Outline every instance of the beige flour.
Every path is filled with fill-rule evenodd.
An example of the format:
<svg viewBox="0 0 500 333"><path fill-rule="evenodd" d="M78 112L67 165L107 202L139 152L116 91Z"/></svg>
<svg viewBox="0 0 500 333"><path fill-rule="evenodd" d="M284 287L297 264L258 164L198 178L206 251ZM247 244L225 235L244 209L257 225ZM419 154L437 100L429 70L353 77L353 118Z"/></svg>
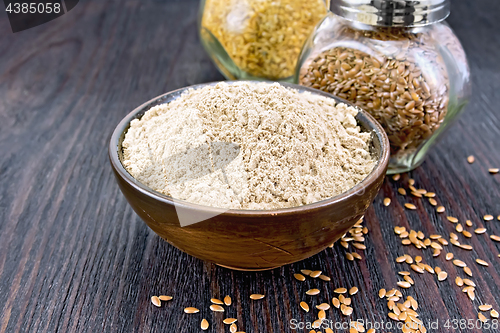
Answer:
<svg viewBox="0 0 500 333"><path fill-rule="evenodd" d="M368 150L372 134L361 132L355 119L357 109L341 104L336 105L332 99L307 93L300 93L277 84L239 82L230 84L224 83L188 91L170 103L157 106L151 109L139 120L133 120L123 142L124 157L123 164L135 179L155 190L175 198L205 205L236 209L270 209L296 206L311 203L331 197L346 191L364 179L373 169L375 162Z"/></svg>

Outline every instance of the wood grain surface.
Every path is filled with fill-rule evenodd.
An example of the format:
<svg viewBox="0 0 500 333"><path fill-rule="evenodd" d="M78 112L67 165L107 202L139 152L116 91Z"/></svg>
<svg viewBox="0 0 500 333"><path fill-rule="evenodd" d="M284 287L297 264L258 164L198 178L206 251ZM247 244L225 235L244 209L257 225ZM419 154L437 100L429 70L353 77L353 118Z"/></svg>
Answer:
<svg viewBox="0 0 500 333"><path fill-rule="evenodd" d="M238 330L249 332L294 332L289 321L313 321L317 315L316 308L306 314L297 304L304 299L311 306L331 300L334 288L358 286L360 292L352 297L353 319L388 322L386 303L376 295L379 289L396 287L399 270L409 270L408 264L396 264L395 258L405 253L422 256L424 261L448 272L448 279L439 283L435 275L411 273L416 285L402 293L416 298L420 302L419 314L424 323L439 320L440 328L429 332L499 332L478 328L444 328L447 319L477 319L477 305L488 303L500 312L500 244L492 241L487 234L500 235L500 175L489 175L488 167L500 167L500 33L500 2L491 0L453 1L449 22L461 40L469 58L473 77L473 96L466 112L433 151L423 165L397 182L388 179L365 217L368 233L362 260L351 262L344 257L345 249L338 245L304 261L267 272L236 272L190 257L169 245L146 227L128 205L115 182L107 157L107 143L112 130L122 117L141 103L160 94L186 85L223 79L204 52L198 40L196 24L198 2L193 0L171 1L82 1L69 13L44 25L14 34L10 30L5 13L0 15L0 332L198 332L203 317L212 324L207 332L229 332L229 327L221 322L226 317L237 318ZM433 259L431 251L402 246L393 229L396 225L449 237L455 226L446 220L446 214L457 217L462 223L469 218L475 227L485 226L489 232L467 240L460 235L460 241L474 246L471 252L447 245L444 252L452 252L470 267L476 284L476 300L472 301L454 283L454 276L464 274L442 255ZM406 186L410 177L415 179L417 187L436 192L438 201L448 210L439 215L426 200L397 194L397 187ZM332 278L329 283L310 278L305 282L296 281L292 274L304 268L319 269ZM223 314L209 311L210 297L222 298L230 294L234 302ZM157 308L150 303L150 296L159 294L171 295L174 299ZM349 322L337 309L329 309L326 318L338 322ZM197 314L184 314L183 307L193 306L202 310ZM319 296L306 296L305 291L314 287L321 289ZM266 294L264 300L249 300L250 293ZM482 258L490 263L489 268L477 265L474 258ZM418 209L412 212L403 207L404 202L414 203ZM484 214L494 214L495 220L488 222L481 220ZM466 157L472 153L476 158L474 165L467 164ZM388 208L381 203L385 196L393 200Z"/></svg>

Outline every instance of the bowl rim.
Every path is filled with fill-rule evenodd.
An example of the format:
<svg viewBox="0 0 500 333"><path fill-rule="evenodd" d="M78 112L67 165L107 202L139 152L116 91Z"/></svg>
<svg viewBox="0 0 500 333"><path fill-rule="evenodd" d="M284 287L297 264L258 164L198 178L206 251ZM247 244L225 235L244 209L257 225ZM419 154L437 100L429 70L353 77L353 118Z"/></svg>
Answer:
<svg viewBox="0 0 500 333"><path fill-rule="evenodd" d="M284 82L256 81L252 80L230 80L226 81L215 81L183 87L160 95L151 99L137 107L123 118L114 129L109 141L108 153L111 164L117 175L136 190L158 201L168 204L178 206L183 209L193 209L216 215L223 214L227 216L259 216L268 217L278 215L285 215L305 213L312 210L335 204L363 192L366 187L377 180L381 173L385 174L389 162L390 154L389 139L382 126L369 113L347 101L331 94L312 88L306 87L296 84ZM126 170L121 161L118 152L120 145L120 139L122 135L128 128L131 121L139 118L138 114L143 114L154 106L164 104L159 102L175 94L180 95L189 89L197 89L211 85L215 85L222 82L230 84L242 82L257 83L263 82L272 84L277 83L283 86L297 90L301 92L307 91L314 94L334 99L338 103L343 103L358 109L358 116L362 117L377 137L380 143L380 156L371 172L363 180L347 191L326 199L312 203L299 206L276 209L263 209L259 210L243 209L229 209L196 204L183 200L170 197L154 190L138 181Z"/></svg>

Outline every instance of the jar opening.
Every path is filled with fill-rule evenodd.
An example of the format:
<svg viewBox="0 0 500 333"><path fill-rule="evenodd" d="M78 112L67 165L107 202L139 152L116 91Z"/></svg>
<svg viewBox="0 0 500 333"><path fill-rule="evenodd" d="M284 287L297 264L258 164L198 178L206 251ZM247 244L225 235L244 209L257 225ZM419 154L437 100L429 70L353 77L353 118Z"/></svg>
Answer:
<svg viewBox="0 0 500 333"><path fill-rule="evenodd" d="M396 27L412 27L429 25L446 19L450 12L450 7L449 0L423 0L419 1L407 0L331 0L331 11L335 14L349 20L373 26Z"/></svg>

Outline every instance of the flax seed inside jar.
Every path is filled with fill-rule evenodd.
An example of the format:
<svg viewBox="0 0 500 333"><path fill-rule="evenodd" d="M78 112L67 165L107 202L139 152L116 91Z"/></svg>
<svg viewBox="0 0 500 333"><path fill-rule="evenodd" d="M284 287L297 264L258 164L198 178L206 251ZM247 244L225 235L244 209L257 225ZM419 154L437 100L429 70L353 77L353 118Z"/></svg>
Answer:
<svg viewBox="0 0 500 333"><path fill-rule="evenodd" d="M435 139L462 110L469 96L469 71L465 54L459 41L449 26L441 22L450 12L432 12L428 15L417 15L424 9L413 1L403 1L405 10L388 12L387 1L363 6L344 0L333 0L331 7L332 11L318 26L304 46L295 79L302 85L325 91L352 102L372 114L382 125L388 134L391 145L391 160L388 173L407 172L419 165ZM448 5L448 0L441 0L444 7ZM422 6L431 1L423 0Z"/></svg>

